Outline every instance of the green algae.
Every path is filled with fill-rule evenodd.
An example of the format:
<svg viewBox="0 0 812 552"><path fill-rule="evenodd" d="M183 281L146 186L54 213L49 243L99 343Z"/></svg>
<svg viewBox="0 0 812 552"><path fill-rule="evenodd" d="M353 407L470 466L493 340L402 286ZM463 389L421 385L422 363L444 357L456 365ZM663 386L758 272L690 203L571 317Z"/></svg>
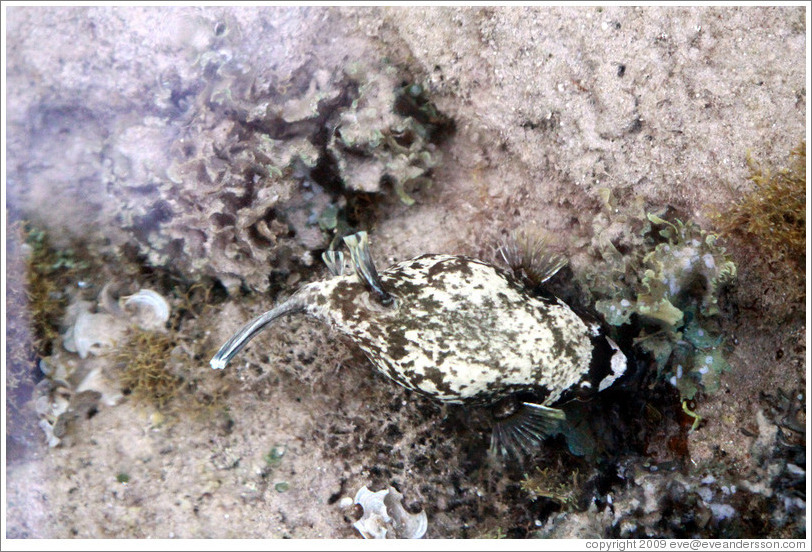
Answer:
<svg viewBox="0 0 812 552"><path fill-rule="evenodd" d="M670 221L650 212L642 229L648 248L639 258L631 257L628 264L641 275L630 287L616 287L614 293L596 302L596 308L610 326L621 326L630 323L636 314L642 329L633 342L654 359L658 375L676 385L682 399L692 399L700 389L711 394L719 389L719 376L730 367L725 358L723 337L714 333L712 319L719 314L718 296L722 286L735 280L737 268L718 241L718 235L704 231L694 222Z"/></svg>

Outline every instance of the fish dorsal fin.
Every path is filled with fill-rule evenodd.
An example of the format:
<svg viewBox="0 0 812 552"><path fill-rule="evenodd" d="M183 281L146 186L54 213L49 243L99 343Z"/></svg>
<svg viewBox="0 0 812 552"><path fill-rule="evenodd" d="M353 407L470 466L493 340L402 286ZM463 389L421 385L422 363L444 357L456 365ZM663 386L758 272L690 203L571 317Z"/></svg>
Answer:
<svg viewBox="0 0 812 552"><path fill-rule="evenodd" d="M532 286L539 286L545 283L567 265L567 261L563 256L552 251L549 247L549 241L547 235L519 231L511 234L511 236L501 244L497 251L516 276L524 280Z"/></svg>

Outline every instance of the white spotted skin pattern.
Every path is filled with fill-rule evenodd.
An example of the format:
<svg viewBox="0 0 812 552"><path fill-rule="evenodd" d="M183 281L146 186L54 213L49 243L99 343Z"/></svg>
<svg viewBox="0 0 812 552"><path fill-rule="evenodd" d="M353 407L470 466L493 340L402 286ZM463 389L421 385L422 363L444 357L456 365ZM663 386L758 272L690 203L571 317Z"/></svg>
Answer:
<svg viewBox="0 0 812 552"><path fill-rule="evenodd" d="M466 257L443 255L426 255L393 265L380 274L385 289L396 298L395 306L385 307L374 298L354 273L307 285L298 292L306 297L308 315L331 324L358 344L380 371L403 386L449 403L487 403L523 389L545 390L544 404L553 404L569 389L580 384L587 377L593 348L589 337L595 332L562 301L540 299L530 295L507 273L484 262Z"/></svg>

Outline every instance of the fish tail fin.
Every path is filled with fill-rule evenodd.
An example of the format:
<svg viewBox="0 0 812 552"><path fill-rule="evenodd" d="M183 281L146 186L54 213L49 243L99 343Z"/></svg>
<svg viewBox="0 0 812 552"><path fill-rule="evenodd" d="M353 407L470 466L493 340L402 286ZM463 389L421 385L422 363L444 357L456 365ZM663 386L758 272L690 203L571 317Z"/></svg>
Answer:
<svg viewBox="0 0 812 552"><path fill-rule="evenodd" d="M304 312L306 304L305 300L299 295L294 295L286 301L252 320L235 333L219 350L211 360L210 364L213 369L224 369L234 356L242 350L258 333L281 317L292 314Z"/></svg>

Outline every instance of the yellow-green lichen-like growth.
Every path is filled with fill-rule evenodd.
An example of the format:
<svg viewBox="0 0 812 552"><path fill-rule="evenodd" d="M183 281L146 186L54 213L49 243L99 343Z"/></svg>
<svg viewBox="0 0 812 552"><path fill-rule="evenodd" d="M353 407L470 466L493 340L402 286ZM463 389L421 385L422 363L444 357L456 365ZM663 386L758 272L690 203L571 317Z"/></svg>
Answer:
<svg viewBox="0 0 812 552"><path fill-rule="evenodd" d="M596 302L596 309L605 316L607 323L617 326L628 323L633 314L637 314L646 329L634 342L651 354L656 364L658 373L677 387L683 399L692 399L699 389L712 393L718 389L721 373L729 369L724 355L722 338L714 335L706 328L708 320L719 313L718 296L721 286L735 279L737 270L714 234L706 232L694 223L671 222L649 213L646 217L663 241L642 257L641 263L644 271L633 291L633 295L624 297L620 295Z"/></svg>
<svg viewBox="0 0 812 552"><path fill-rule="evenodd" d="M726 254L725 249L717 244L717 235L707 233L694 223L684 223L678 220L674 224L653 214L647 214L648 220L660 228L659 235L667 240L657 246L643 258L643 266L647 267L640 282L635 299L613 299L598 301L596 307L612 325L626 324L633 313L662 324L671 329L677 329L683 322L682 311L694 301L698 302L701 314L705 316L712 316L718 313L718 293L720 286L736 277L736 267ZM700 295L696 297L696 290L702 290Z"/></svg>
<svg viewBox="0 0 812 552"><path fill-rule="evenodd" d="M537 466L533 473L524 475L524 480L520 483L522 489L534 498L545 498L556 502L566 509L571 511L576 508L583 481L577 468L569 473L562 473L561 471L548 468L542 469Z"/></svg>

